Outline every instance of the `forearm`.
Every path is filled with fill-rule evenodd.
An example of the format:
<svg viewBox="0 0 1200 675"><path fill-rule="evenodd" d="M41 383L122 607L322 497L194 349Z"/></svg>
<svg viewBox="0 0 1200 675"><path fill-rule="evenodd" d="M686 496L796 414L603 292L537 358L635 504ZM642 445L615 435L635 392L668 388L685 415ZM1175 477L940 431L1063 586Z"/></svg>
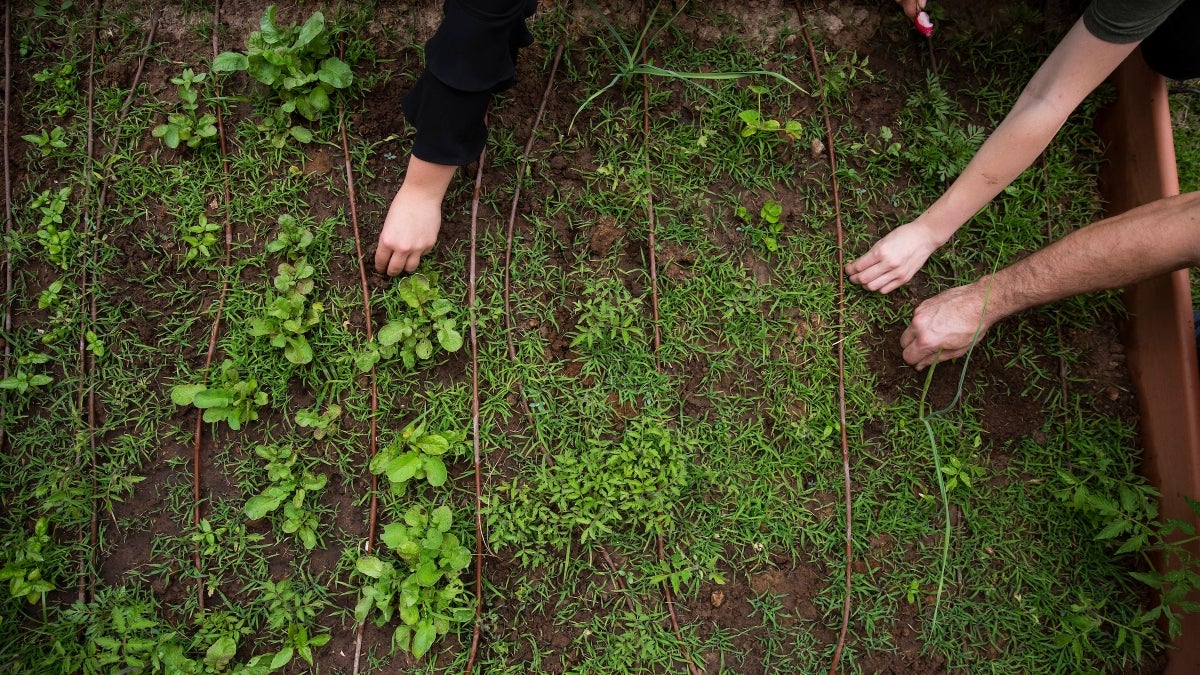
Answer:
<svg viewBox="0 0 1200 675"><path fill-rule="evenodd" d="M1119 45L1105 42L1091 35L1080 20L1067 34L1023 90L1014 107L983 145L951 187L915 222L922 222L936 241L943 243L1031 164L1045 148L1074 109L1136 47L1136 43Z"/></svg>
<svg viewBox="0 0 1200 675"><path fill-rule="evenodd" d="M400 190L412 195L441 201L445 194L458 166L439 164L422 160L414 155L410 157L406 172Z"/></svg>
<svg viewBox="0 0 1200 675"><path fill-rule="evenodd" d="M1120 287L1157 275L1185 267L1200 265L1200 191L1156 201L1075 231L1059 241L996 273L991 280L987 314L990 322L1029 308L1081 293ZM988 286L988 278L976 282L982 289Z"/></svg>

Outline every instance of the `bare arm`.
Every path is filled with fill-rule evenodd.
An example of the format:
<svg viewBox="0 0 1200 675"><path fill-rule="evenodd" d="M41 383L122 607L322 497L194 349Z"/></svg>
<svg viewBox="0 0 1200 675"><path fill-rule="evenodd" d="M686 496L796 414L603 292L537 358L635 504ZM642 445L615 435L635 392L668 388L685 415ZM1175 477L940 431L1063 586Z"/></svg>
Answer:
<svg viewBox="0 0 1200 675"><path fill-rule="evenodd" d="M874 245L869 252L846 267L850 279L870 290L888 293L908 281L936 248L943 244L969 219L1028 167L1046 146L1079 103L1115 69L1138 44L1110 44L1092 35L1079 20L1025 87L1013 108L946 192L926 211L915 220L894 230Z"/></svg>
<svg viewBox="0 0 1200 675"><path fill-rule="evenodd" d="M434 247L441 224L441 204L457 166L430 163L412 155L402 184L391 204L380 235L375 258L376 271L392 276L416 270L422 256Z"/></svg>
<svg viewBox="0 0 1200 675"><path fill-rule="evenodd" d="M921 369L936 361L959 357L967 351L978 328L980 336L997 321L1019 311L1076 294L1121 286L1187 266L1200 266L1200 191L1159 200L1081 229L989 277L944 292L923 302L914 312L913 321L901 338L905 361Z"/></svg>

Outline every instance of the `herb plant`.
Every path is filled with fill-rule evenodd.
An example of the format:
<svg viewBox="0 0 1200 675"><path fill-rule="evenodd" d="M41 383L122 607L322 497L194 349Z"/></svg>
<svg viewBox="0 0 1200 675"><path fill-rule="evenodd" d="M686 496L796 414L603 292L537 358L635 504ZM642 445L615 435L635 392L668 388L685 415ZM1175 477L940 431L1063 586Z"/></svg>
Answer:
<svg viewBox="0 0 1200 675"><path fill-rule="evenodd" d="M206 79L206 73L195 74L190 68L186 68L179 77L172 78L171 82L178 86L178 93L183 113L169 113L167 123L158 126L151 132L154 137L161 138L168 147L174 149L184 142L189 148L196 148L209 139L215 138L218 132L216 125L216 117L210 114L198 115L200 105L198 101L200 94L199 85Z"/></svg>
<svg viewBox="0 0 1200 675"><path fill-rule="evenodd" d="M183 236L183 240L186 245L184 264L196 260L203 260L209 258L215 249L218 241L217 234L222 228L219 224L209 222L206 215L202 213L197 216L197 223L188 226L187 233Z"/></svg>
<svg viewBox="0 0 1200 675"><path fill-rule="evenodd" d="M203 420L207 422L226 422L231 429L239 431L243 423L258 419L258 408L266 404L268 399L267 393L259 389L258 382L252 377L243 381L238 367L232 360L227 359L222 363L212 386L204 384L187 384L175 386L171 392L171 399L177 405L192 405L204 411Z"/></svg>
<svg viewBox="0 0 1200 675"><path fill-rule="evenodd" d="M300 428L312 428L312 435L315 440L320 440L335 432L337 428L337 420L343 412L341 406L335 404L329 406L324 413L320 413L314 408L308 408L297 411L295 421Z"/></svg>
<svg viewBox="0 0 1200 675"><path fill-rule="evenodd" d="M46 562L46 550L51 544L48 520L43 516L36 521L33 535L22 539L18 533L10 536L4 547L4 564L0 571L0 583L8 582L10 597L23 598L31 604L35 604L47 593L56 589L42 565Z"/></svg>
<svg viewBox="0 0 1200 675"><path fill-rule="evenodd" d="M641 306L642 300L631 295L627 288L617 279L602 277L587 281L582 295L583 299L574 303L574 310L579 316L576 328L578 332L569 345L573 348L581 346L588 349L606 346L627 346L636 338L642 338L644 333L637 323L643 312Z"/></svg>
<svg viewBox="0 0 1200 675"><path fill-rule="evenodd" d="M406 316L390 321L379 330L374 340L368 343L363 350L355 355L355 364L361 372L367 372L382 359L390 359L398 355L407 370L414 369L418 361L427 361L434 356L434 339L447 352L457 352L463 345L462 335L458 332L456 320L452 317L455 307L450 301L439 297L436 275L426 275L418 273L402 279L397 285L397 292L410 311Z"/></svg>
<svg viewBox="0 0 1200 675"><path fill-rule="evenodd" d="M459 431L427 431L424 424L414 425L409 424L390 445L378 452L372 459L369 466L371 473L378 475L386 475L395 494L402 494L410 480L424 480L434 487L439 487L447 481L447 469L441 457L447 452L460 446L466 438L466 433Z"/></svg>
<svg viewBox="0 0 1200 675"><path fill-rule="evenodd" d="M67 185L57 191L45 190L32 202L30 207L40 218L38 223L37 236L46 253L47 258L50 263L64 270L69 268L70 246L74 239L72 230L66 226L64 219L73 189Z"/></svg>
<svg viewBox="0 0 1200 675"><path fill-rule="evenodd" d="M38 148L42 156L47 156L58 150L65 149L70 146L64 130L61 126L56 126L48 131L42 128L38 134L31 134L23 135L22 139L28 142Z"/></svg>
<svg viewBox="0 0 1200 675"><path fill-rule="evenodd" d="M266 471L271 484L257 495L249 499L244 508L245 515L251 520L258 520L283 507L283 517L282 528L285 533L293 534L310 550L317 546L319 521L317 514L305 503L307 498L325 487L328 477L313 472L310 467L298 465L300 454L291 446L258 445L254 452L267 462Z"/></svg>
<svg viewBox="0 0 1200 675"><path fill-rule="evenodd" d="M349 66L331 53L328 32L322 12L316 12L301 26L279 26L276 22L276 8L269 5L260 21L260 30L252 32L247 40L246 53L226 52L218 55L212 64L215 72L245 71L254 79L271 88L282 101L277 110L286 116L296 113L313 122L332 107L330 95L353 84L353 75ZM291 126L290 135L303 142L312 135Z"/></svg>
<svg viewBox="0 0 1200 675"><path fill-rule="evenodd" d="M426 654L438 637L448 633L452 624L469 622L475 614L460 575L471 564L472 554L450 531L453 518L451 509L443 505L430 510L416 505L407 511L402 522L387 525L380 539L395 555L388 558L372 555L361 556L356 563L357 570L371 580L362 587L361 596L355 608L355 618L360 623L365 621L373 609L378 610L377 625L384 625L396 614L401 620L393 635L393 646L418 658Z"/></svg>
<svg viewBox="0 0 1200 675"><path fill-rule="evenodd" d="M736 210L737 217L750 225L752 231L768 252L775 252L779 249L777 237L781 235L784 227L781 221L782 211L782 205L769 198L761 208L758 214L759 223L755 223L754 218L744 206L738 206Z"/></svg>
<svg viewBox="0 0 1200 675"><path fill-rule="evenodd" d="M267 245L267 251L283 253L288 261L279 264L273 286L281 295L268 291L266 316L252 319L250 325L250 335L269 337L271 345L283 349L286 360L296 364L307 364L313 360L314 354L305 334L318 325L325 308L321 302L309 302L308 296L313 290L315 269L303 254L313 240L312 232L298 224L293 217L285 215L279 218L281 231L279 237Z"/></svg>
<svg viewBox="0 0 1200 675"><path fill-rule="evenodd" d="M28 366L44 364L50 360L47 354L34 353L22 356L17 359L15 371L7 377L0 379L0 390L13 390L18 394L23 394L30 389L47 385L53 382L53 378L47 375L33 372Z"/></svg>
<svg viewBox="0 0 1200 675"><path fill-rule="evenodd" d="M761 108L761 97L768 92L767 88L760 85L750 85L749 90L757 96L758 105L755 110L744 110L739 113L738 117L744 125L740 133L741 137L750 137L759 134L781 134L793 141L799 140L802 136L803 130L802 125L797 120L787 120L782 123L777 120L764 117Z"/></svg>

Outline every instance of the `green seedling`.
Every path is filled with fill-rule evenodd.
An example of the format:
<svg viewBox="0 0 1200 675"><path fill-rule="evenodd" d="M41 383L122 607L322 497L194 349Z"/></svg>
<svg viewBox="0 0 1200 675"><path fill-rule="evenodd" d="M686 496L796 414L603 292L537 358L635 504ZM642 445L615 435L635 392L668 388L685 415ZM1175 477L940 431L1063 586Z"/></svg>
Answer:
<svg viewBox="0 0 1200 675"><path fill-rule="evenodd" d="M45 190L32 202L30 208L40 216L37 232L37 236L46 253L47 259L51 264L67 270L70 256L69 248L74 239L72 230L67 227L64 219L73 189L68 186L55 191Z"/></svg>
<svg viewBox="0 0 1200 675"><path fill-rule="evenodd" d="M17 358L15 372L0 380L0 390L13 390L18 394L23 394L32 388L41 387L51 384L54 380L50 376L33 372L28 366L44 364L48 362L50 358L47 354L28 354Z"/></svg>
<svg viewBox="0 0 1200 675"><path fill-rule="evenodd" d="M97 358L103 357L106 352L104 344L93 330L87 330L85 333L86 345L86 349L92 353Z"/></svg>
<svg viewBox="0 0 1200 675"><path fill-rule="evenodd" d="M200 214L195 224L188 226L187 233L182 238L187 247L185 253L184 263L210 258L218 243L217 233L222 229L219 224L209 222L205 214Z"/></svg>
<svg viewBox="0 0 1200 675"><path fill-rule="evenodd" d="M276 237L266 245L267 252L273 254L283 253L288 259L294 259L302 256L315 239L313 232L298 221L292 216L285 214L278 217L279 232Z"/></svg>
<svg viewBox="0 0 1200 675"><path fill-rule="evenodd" d="M258 408L266 404L268 399L267 393L259 390L259 385L254 378L242 380L237 365L231 360L225 359L215 379L216 385L196 384L176 385L171 392L171 399L177 405L192 405L204 411L202 420L212 423L225 421L232 430L240 430L244 423L258 419Z"/></svg>
<svg viewBox="0 0 1200 675"><path fill-rule="evenodd" d="M466 433L459 431L427 431L424 424L415 425L409 424L391 444L377 453L372 459L369 466L371 473L378 475L386 475L395 494L402 494L410 480L423 480L435 487L441 487L447 480L447 469L442 458L447 452L460 446L466 438Z"/></svg>
<svg viewBox="0 0 1200 675"><path fill-rule="evenodd" d="M317 408L308 408L297 411L295 421L298 427L312 429L312 435L315 440L320 440L336 432L338 427L337 420L342 414L342 407L335 404L329 406L324 413L318 413Z"/></svg>
<svg viewBox="0 0 1200 675"><path fill-rule="evenodd" d="M356 563L357 571L372 580L362 587L360 599L355 608L355 618L360 623L365 621L373 609L378 610L377 625L383 626L397 614L401 621L393 635L393 647L410 652L417 658L423 657L439 637L448 633L452 624L469 622L475 614L460 575L471 563L472 553L450 531L454 514L448 506L438 506L431 511L415 505L407 511L403 523L391 523L385 527L381 540L395 553L394 560L372 555L361 556Z"/></svg>
<svg viewBox="0 0 1200 675"><path fill-rule="evenodd" d="M47 579L41 565L45 562L46 549L50 546L49 523L43 516L36 521L33 535L22 539L16 532L4 546L4 565L0 570L0 583L8 580L10 596L14 598L24 598L29 604L36 604L45 594L55 590L54 584Z"/></svg>
<svg viewBox="0 0 1200 675"><path fill-rule="evenodd" d="M439 297L436 274L428 276L418 273L406 277L397 284L397 292L411 312L402 318L390 321L380 329L375 339L367 344L363 350L354 356L356 366L362 372L367 372L382 359L390 359L398 355L407 370L415 368L417 362L430 360L434 354L434 338L445 352L455 352L462 348L463 339L457 328L457 322L451 315L456 307L450 301Z"/></svg>
<svg viewBox="0 0 1200 675"><path fill-rule="evenodd" d="M260 589L269 598L267 606L267 624L273 630L286 632L282 648L273 656L270 665L272 669L284 668L297 654L310 665L314 665L313 648L325 645L331 638L330 633L313 634L314 623L324 604L315 591L301 593L290 579L284 579L278 582L267 580L261 582Z"/></svg>
<svg viewBox="0 0 1200 675"><path fill-rule="evenodd" d="M582 347L589 350L609 346L627 346L635 339L641 339L645 336L642 330L636 323L643 314L642 299L633 297L621 282L615 279L603 277L587 281L582 296L584 300L574 302L574 310L579 316L577 327L578 332L569 345L573 348Z"/></svg>
<svg viewBox="0 0 1200 675"><path fill-rule="evenodd" d="M210 114L199 115L199 85L206 79L206 73L197 74L187 67L180 76L172 78L171 82L177 85L182 113L170 113L166 124L158 125L152 132L153 136L162 139L165 145L172 149L176 148L182 143L193 149L198 147L208 139L217 137L216 117Z"/></svg>
<svg viewBox="0 0 1200 675"><path fill-rule="evenodd" d="M799 140L803 133L802 125L797 120L788 120L782 123L778 120L765 118L761 110L761 97L768 92L767 88L760 85L750 85L748 89L756 95L758 104L756 110L744 110L739 113L738 117L744 125L740 133L741 137L751 137L761 133L771 135L781 134L793 141Z"/></svg>
<svg viewBox="0 0 1200 675"><path fill-rule="evenodd" d="M65 149L69 147L69 141L64 130L61 126L56 126L50 130L43 129L37 134L31 134L23 135L22 139L37 147L43 157L48 156L57 150Z"/></svg>
<svg viewBox="0 0 1200 675"><path fill-rule="evenodd" d="M952 455L941 467L941 471L946 477L945 485L947 492L952 491L960 484L969 489L984 476L984 468L970 463L970 460L964 460ZM979 440L977 436L977 444Z"/></svg>
<svg viewBox="0 0 1200 675"><path fill-rule="evenodd" d="M326 475L316 474L308 467L297 466L300 457L296 449L289 446L276 446L258 445L254 452L267 462L266 470L271 484L257 495L249 499L244 508L245 515L251 520L259 520L283 507L283 517L282 528L285 533L293 534L310 550L317 546L319 521L316 513L306 506L305 501L308 496L325 488L327 480Z"/></svg>
<svg viewBox="0 0 1200 675"><path fill-rule="evenodd" d="M782 213L782 205L769 198L761 208L758 215L759 223L755 222L748 209L739 205L736 210L737 217L751 226L752 231L768 252L776 252L778 248L778 238L782 233L784 225L781 221Z"/></svg>
<svg viewBox="0 0 1200 675"><path fill-rule="evenodd" d="M286 117L296 112L309 121L315 121L331 108L331 95L337 90L348 88L354 82L350 66L331 54L328 32L322 12L315 12L301 27L276 25L276 7L269 6L262 17L259 30L248 35L246 53L226 52L218 55L213 64L214 72L245 71L254 79L272 89L282 102L276 110ZM303 142L303 134L298 135L289 129L292 136Z"/></svg>
<svg viewBox="0 0 1200 675"><path fill-rule="evenodd" d="M318 325L324 309L322 302L308 303L304 295L298 292L294 292L289 295L275 297L268 295L269 308L266 316L251 319L249 334L259 337L268 337L272 346L283 349L285 358L292 363L300 365L310 363L314 359L314 354L305 334Z"/></svg>
<svg viewBox="0 0 1200 675"><path fill-rule="evenodd" d="M60 116L66 115L75 106L77 97L77 68L73 62L65 62L56 68L48 68L34 74L33 77L34 81L40 84L47 84L51 87L53 94L44 100L43 105L49 110Z"/></svg>

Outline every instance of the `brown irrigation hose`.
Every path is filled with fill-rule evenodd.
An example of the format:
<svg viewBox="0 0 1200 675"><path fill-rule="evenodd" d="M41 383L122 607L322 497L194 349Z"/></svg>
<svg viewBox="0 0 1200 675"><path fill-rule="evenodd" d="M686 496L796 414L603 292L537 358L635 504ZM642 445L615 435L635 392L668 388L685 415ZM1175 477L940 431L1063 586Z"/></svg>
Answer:
<svg viewBox="0 0 1200 675"><path fill-rule="evenodd" d="M515 364L519 362L515 346L511 302L511 265L515 223L517 215L522 182L535 139L537 130L546 108L549 96L553 86L566 41L565 36L557 47L552 66L538 111L534 119L515 180L515 184L506 233L506 244L503 271L503 295L505 332L510 359ZM518 398L522 411L530 422L542 450L544 462L554 462L545 443L541 438L540 429L533 415L522 385L518 381L517 386Z"/></svg>
<svg viewBox="0 0 1200 675"><path fill-rule="evenodd" d="M347 128L344 106L339 105L340 129L348 197L364 306L365 333L369 343L373 338L373 331L370 300L370 292L368 284L358 217L356 191L348 141ZM375 457L377 449L377 427L378 389L375 368L373 364L369 372L370 390L370 410L368 448L368 462ZM372 552L378 514L378 477L372 472L371 477L368 535L365 545L365 550L368 554ZM365 621L357 625L352 673L356 675L359 671L365 625Z"/></svg>
<svg viewBox="0 0 1200 675"><path fill-rule="evenodd" d="M93 584L90 559L93 554L98 531L98 520L95 506L96 482L95 443L94 435L95 413L94 389L90 385L94 369L94 360L88 358L86 333L88 326L84 325L80 330L78 348L80 375L77 409L83 411L86 403L86 419L89 453L89 460L93 500L88 539L89 545L88 559L80 562L88 569L79 576L78 596L79 602L87 602L92 591ZM82 217L84 225L83 240L86 241L93 215L89 208L89 200L91 191L92 165L94 158L94 88L95 56L99 18L102 8L102 2L97 2L94 12L88 63L88 79L86 97L87 114L85 167L86 189L87 197L83 200ZM95 299L90 297L88 278L89 267L84 266L81 272L80 296L88 300L93 326L95 315ZM95 247L89 245L91 249L90 260L94 262Z"/></svg>
<svg viewBox="0 0 1200 675"><path fill-rule="evenodd" d="M231 266L232 233L231 202L227 137L224 126L222 109L219 105L216 109L219 147L222 158L222 170L225 186L224 192L225 222L224 270ZM199 527L202 520L201 479L201 451L203 435L203 411L198 409L195 418L193 452L193 525ZM227 279L222 279L215 318L211 329L201 382L207 382L215 352L229 284ZM194 560L198 581L197 592L198 606L202 611L205 606L204 578L199 543L194 550ZM214 4L213 29L211 38L214 60L218 53L217 30L220 24L220 0Z"/></svg>
<svg viewBox="0 0 1200 675"><path fill-rule="evenodd" d="M5 64L4 87L3 131L2 149L4 168L5 231L7 242L12 240L12 208L11 179L9 157L9 119L11 88L11 1L5 0L5 11L4 60ZM11 303L12 283L12 251L6 246L4 257L5 279L3 329L4 333L1 378L7 378L9 374L9 361L11 357L11 346L8 340L12 325ZM2 451L6 438L4 425L0 423L0 451ZM0 408L0 420L3 420L3 410Z"/></svg>
<svg viewBox="0 0 1200 675"><path fill-rule="evenodd" d="M471 645L465 671L466 675L471 675L477 658L481 634L481 620L483 604L482 582L483 576L483 561L482 485L480 437L480 406L476 301L476 271L478 218L482 178L486 155L486 148L481 152L478 162L471 208L471 227L468 282L469 339L471 351L472 387L472 424L475 489L475 525L476 531L475 576L474 585L476 597L476 607Z"/></svg>
<svg viewBox="0 0 1200 675"><path fill-rule="evenodd" d="M658 303L658 284L656 258L656 233L653 188L650 182L651 170L648 145L650 136L649 95L649 76L643 73L643 145L645 157L647 184L647 210L649 261L651 284L651 303L653 327L653 338L652 343L657 368L662 370L657 356L661 346L661 339ZM673 631L679 644L682 655L690 673L694 675L701 675L701 671L692 660L683 638L673 596L668 582L664 580L662 584L663 591ZM665 547L663 535L659 531L656 535L656 548L660 564L665 562Z"/></svg>
<svg viewBox="0 0 1200 675"><path fill-rule="evenodd" d="M840 437L842 450L846 524L845 533L845 591L841 627L830 670L830 675L836 673L845 644L849 622L851 595L851 581L853 554L852 541L852 504L845 388L845 318L846 310L844 282L844 237L841 213L833 130L818 61L805 16L797 3L796 8L814 70L814 75L818 86L821 90L821 104L826 130L826 146L830 169L831 186L834 206L837 248L839 336L837 342L839 419L841 431Z"/></svg>

